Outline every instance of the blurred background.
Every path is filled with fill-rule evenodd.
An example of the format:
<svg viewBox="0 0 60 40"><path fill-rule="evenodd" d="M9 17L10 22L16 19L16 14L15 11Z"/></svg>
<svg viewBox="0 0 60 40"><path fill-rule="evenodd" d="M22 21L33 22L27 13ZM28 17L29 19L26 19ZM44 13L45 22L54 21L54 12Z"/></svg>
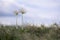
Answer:
<svg viewBox="0 0 60 40"><path fill-rule="evenodd" d="M60 21L60 17L59 19L60 15L60 0L0 0L0 24L9 25L15 25L16 23L16 16L14 14L15 9L16 10L20 10L21 8L25 8L23 9L27 12L23 15L23 18L24 24L29 24L27 23L36 25L43 24L47 25L57 22L55 23L59 23ZM19 13L17 19L17 24L20 25L21 25L21 20L22 22L21 17L22 17L21 13Z"/></svg>

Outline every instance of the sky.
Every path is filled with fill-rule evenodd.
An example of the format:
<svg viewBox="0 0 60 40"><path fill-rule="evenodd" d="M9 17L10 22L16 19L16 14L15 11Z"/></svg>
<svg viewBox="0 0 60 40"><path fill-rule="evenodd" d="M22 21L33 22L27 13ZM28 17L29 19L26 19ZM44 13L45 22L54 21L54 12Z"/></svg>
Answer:
<svg viewBox="0 0 60 40"><path fill-rule="evenodd" d="M17 10L19 11L21 8L25 8L23 9L27 12L24 14L24 23L27 24L25 23L36 24L47 24L45 25L49 24L57 22L57 23L60 22L60 17L59 19L60 15L60 0L0 0L0 24L5 24L9 25L16 24L16 16L14 15L14 11ZM18 20L18 24L21 24L21 20L22 22L21 17L22 16L21 13L19 13L18 18L17 22Z"/></svg>

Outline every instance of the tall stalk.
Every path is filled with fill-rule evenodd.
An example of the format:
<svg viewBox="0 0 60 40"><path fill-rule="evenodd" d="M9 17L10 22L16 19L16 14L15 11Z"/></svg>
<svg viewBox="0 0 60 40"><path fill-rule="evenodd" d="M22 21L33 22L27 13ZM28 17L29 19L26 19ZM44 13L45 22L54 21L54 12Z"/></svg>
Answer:
<svg viewBox="0 0 60 40"><path fill-rule="evenodd" d="M18 11L16 9L15 13L16 19L16 29L18 26L17 21L18 15Z"/></svg>

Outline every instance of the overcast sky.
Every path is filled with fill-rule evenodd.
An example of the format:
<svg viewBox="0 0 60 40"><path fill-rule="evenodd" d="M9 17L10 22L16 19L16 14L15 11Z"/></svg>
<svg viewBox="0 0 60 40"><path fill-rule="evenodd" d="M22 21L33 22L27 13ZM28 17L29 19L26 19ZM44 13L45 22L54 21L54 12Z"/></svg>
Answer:
<svg viewBox="0 0 60 40"><path fill-rule="evenodd" d="M60 20L60 0L0 0L0 23L5 24L9 24L7 25L11 24L15 24L16 19L14 15L14 10L19 10L20 8L24 8L26 10L26 14L24 14L24 23L28 23L41 24L50 24L55 22L59 22ZM21 24L21 14L19 14L18 19L18 24Z"/></svg>

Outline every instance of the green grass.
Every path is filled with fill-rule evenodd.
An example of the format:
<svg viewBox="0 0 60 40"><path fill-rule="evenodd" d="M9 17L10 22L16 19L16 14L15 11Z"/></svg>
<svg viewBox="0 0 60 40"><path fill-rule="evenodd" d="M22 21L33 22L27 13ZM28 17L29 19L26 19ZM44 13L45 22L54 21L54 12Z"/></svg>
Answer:
<svg viewBox="0 0 60 40"><path fill-rule="evenodd" d="M13 26L2 26L4 25L0 26L0 40L60 40L60 28L58 26L54 25L49 27L44 27L46 26L42 25L40 27L34 26L30 26L30 25L25 27L24 26L22 30L22 27L15 28L17 27ZM55 26L56 26L56 27L55 28Z"/></svg>

